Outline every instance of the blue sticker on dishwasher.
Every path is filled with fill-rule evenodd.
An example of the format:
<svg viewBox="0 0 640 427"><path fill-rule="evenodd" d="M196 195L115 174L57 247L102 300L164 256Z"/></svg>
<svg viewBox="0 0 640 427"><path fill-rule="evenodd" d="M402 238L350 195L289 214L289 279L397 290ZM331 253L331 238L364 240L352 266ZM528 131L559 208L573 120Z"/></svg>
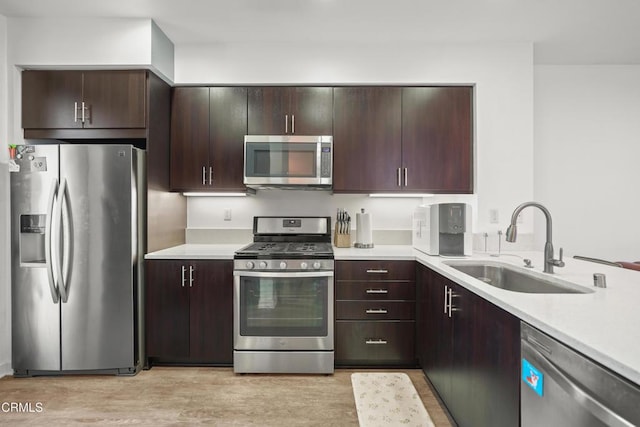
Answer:
<svg viewBox="0 0 640 427"><path fill-rule="evenodd" d="M534 367L530 362L523 358L522 361L522 380L540 396L544 395L543 394L543 390L544 374Z"/></svg>

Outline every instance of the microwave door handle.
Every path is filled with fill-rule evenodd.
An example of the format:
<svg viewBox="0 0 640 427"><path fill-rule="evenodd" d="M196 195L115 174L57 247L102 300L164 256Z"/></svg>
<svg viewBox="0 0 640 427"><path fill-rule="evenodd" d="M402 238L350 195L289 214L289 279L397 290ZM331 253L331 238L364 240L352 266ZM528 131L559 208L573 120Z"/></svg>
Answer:
<svg viewBox="0 0 640 427"><path fill-rule="evenodd" d="M551 360L546 357L527 341L523 339L522 344L523 348L534 355L537 361L543 370L547 371L547 375L553 379L563 390L584 408L601 421L610 426L632 427L634 425L613 411L588 392L584 390L557 366Z"/></svg>

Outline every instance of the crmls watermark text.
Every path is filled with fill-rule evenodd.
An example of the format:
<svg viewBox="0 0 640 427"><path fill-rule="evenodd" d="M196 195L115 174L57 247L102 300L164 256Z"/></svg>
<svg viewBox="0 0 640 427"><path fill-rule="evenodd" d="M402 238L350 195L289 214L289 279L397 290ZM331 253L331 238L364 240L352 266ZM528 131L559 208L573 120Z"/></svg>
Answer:
<svg viewBox="0 0 640 427"><path fill-rule="evenodd" d="M0 406L0 413L40 413L44 411L44 406L42 402L2 402Z"/></svg>

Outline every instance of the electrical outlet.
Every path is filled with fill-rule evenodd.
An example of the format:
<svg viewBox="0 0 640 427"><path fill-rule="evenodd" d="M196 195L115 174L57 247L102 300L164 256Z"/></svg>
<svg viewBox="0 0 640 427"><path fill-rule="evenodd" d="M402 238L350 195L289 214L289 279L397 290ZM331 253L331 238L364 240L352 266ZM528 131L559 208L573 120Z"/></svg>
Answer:
<svg viewBox="0 0 640 427"><path fill-rule="evenodd" d="M225 210L224 208L224 221L231 221L232 217L232 211L230 208L226 208Z"/></svg>
<svg viewBox="0 0 640 427"><path fill-rule="evenodd" d="M495 224L499 223L499 213L498 209L490 209L489 214L489 222L493 224Z"/></svg>

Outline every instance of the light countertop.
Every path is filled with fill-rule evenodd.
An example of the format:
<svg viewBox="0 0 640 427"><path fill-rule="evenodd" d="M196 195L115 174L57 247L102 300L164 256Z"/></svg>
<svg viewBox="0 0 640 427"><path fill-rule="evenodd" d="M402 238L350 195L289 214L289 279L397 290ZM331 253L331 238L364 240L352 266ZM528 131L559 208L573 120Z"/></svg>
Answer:
<svg viewBox="0 0 640 427"><path fill-rule="evenodd" d="M248 244L247 242L242 244L185 244L145 254L145 259L201 259L224 260L232 260L235 252Z"/></svg>
<svg viewBox="0 0 640 427"><path fill-rule="evenodd" d="M640 333L637 328L640 324L640 272L567 258L563 268L556 267L553 276L542 272L542 252L504 252L498 257L476 252L471 258L455 259L430 256L405 245L380 245L370 249L334 248L335 260L416 260L517 317L636 383L640 385ZM471 277L447 265L448 261L481 260L510 264L519 267L523 265L522 257L533 260L534 268L526 271L556 280L564 280L595 291L587 294L526 294L499 289ZM233 253L246 244L227 244L219 245L187 244L147 254L145 259L233 259ZM593 273L606 273L607 288L594 288L593 283Z"/></svg>

